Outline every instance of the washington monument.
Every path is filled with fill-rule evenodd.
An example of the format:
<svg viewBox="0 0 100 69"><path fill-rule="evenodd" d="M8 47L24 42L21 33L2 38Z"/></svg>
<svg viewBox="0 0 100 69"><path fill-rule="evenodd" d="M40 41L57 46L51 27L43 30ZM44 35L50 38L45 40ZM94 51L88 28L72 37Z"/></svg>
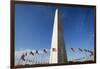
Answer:
<svg viewBox="0 0 100 69"><path fill-rule="evenodd" d="M67 63L67 54L66 53L64 40L63 31L61 27L60 15L60 11L59 13L58 9L56 9L55 14L54 20L53 31L52 36L51 47L50 56L49 63L52 63L57 64L55 63L59 64L63 63Z"/></svg>

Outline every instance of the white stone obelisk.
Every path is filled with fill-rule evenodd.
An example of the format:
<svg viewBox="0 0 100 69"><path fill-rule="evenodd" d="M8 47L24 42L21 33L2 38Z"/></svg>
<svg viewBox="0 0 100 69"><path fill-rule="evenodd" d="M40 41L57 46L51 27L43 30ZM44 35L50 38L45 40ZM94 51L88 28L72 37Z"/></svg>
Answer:
<svg viewBox="0 0 100 69"><path fill-rule="evenodd" d="M54 22L53 31L52 37L51 46L50 56L49 63L57 64L55 63L59 64L63 63L67 63L67 56L65 48L64 40L63 33L61 26L60 22L61 24L60 19L60 17L58 9L56 9L55 14Z"/></svg>

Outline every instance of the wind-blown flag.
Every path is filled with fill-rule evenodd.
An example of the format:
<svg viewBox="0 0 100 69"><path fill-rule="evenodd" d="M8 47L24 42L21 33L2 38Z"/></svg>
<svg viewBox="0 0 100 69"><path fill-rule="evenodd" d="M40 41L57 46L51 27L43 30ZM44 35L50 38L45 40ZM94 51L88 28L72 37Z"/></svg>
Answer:
<svg viewBox="0 0 100 69"><path fill-rule="evenodd" d="M94 55L92 51L91 52L90 57Z"/></svg>
<svg viewBox="0 0 100 69"><path fill-rule="evenodd" d="M86 50L90 53L92 52L90 50Z"/></svg>
<svg viewBox="0 0 100 69"><path fill-rule="evenodd" d="M47 50L46 49L42 50L45 52L43 53L47 53Z"/></svg>
<svg viewBox="0 0 100 69"><path fill-rule="evenodd" d="M22 60L25 61L25 56L24 53L21 57Z"/></svg>
<svg viewBox="0 0 100 69"><path fill-rule="evenodd" d="M30 54L34 56L34 54L31 50Z"/></svg>
<svg viewBox="0 0 100 69"><path fill-rule="evenodd" d="M39 53L36 49L36 54L40 55L39 54Z"/></svg>
<svg viewBox="0 0 100 69"><path fill-rule="evenodd" d="M77 48L80 49L78 50L82 52L83 50L81 48Z"/></svg>
<svg viewBox="0 0 100 69"><path fill-rule="evenodd" d="M53 52L56 52L56 48L52 48Z"/></svg>
<svg viewBox="0 0 100 69"><path fill-rule="evenodd" d="M74 48L71 48L72 51L75 52Z"/></svg>
<svg viewBox="0 0 100 69"><path fill-rule="evenodd" d="M90 54L90 56L94 55L94 53L92 51L88 50L88 51Z"/></svg>
<svg viewBox="0 0 100 69"><path fill-rule="evenodd" d="M89 50L85 49L83 50L86 52Z"/></svg>

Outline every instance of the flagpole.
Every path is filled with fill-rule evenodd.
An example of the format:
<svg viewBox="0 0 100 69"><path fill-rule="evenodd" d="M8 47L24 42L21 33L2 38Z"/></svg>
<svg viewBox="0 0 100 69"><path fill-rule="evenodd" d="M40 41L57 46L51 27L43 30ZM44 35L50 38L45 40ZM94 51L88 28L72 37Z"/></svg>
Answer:
<svg viewBox="0 0 100 69"><path fill-rule="evenodd" d="M22 54L18 62L19 66L20 64L19 63L21 59L23 54Z"/></svg>
<svg viewBox="0 0 100 69"><path fill-rule="evenodd" d="M34 60L35 54L34 54L32 62L32 64L34 64Z"/></svg>
<svg viewBox="0 0 100 69"><path fill-rule="evenodd" d="M35 54L34 54L33 58L32 62L33 60L32 64L35 64Z"/></svg>
<svg viewBox="0 0 100 69"><path fill-rule="evenodd" d="M21 59L21 57L18 62L18 66L19 64L19 63Z"/></svg>
<svg viewBox="0 0 100 69"><path fill-rule="evenodd" d="M29 53L26 60L26 63L24 64L27 64L27 60L29 62L28 60L29 56Z"/></svg>
<svg viewBox="0 0 100 69"><path fill-rule="evenodd" d="M85 50L85 54L86 58L85 61L87 61L88 57L86 52Z"/></svg>

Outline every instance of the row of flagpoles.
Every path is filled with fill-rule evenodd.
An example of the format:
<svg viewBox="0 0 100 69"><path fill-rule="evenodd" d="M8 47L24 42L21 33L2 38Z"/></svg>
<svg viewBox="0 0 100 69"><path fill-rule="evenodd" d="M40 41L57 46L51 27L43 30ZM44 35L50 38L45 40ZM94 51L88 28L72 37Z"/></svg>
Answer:
<svg viewBox="0 0 100 69"><path fill-rule="evenodd" d="M70 49L74 52L77 52L78 49L78 51L83 52L90 53L89 57L90 56L93 56L94 55L93 51L86 49L77 48L77 49L76 51L76 48L72 48Z"/></svg>
<svg viewBox="0 0 100 69"><path fill-rule="evenodd" d="M28 53L33 56L36 54L39 55L39 53L37 49L35 53L31 51ZM25 61L24 57L27 56L27 52L24 54L22 54L21 58L24 62ZM47 50L46 49L42 50L45 51L43 52L47 54Z"/></svg>
<svg viewBox="0 0 100 69"><path fill-rule="evenodd" d="M22 63L25 64L30 64L30 63L35 64L47 64L48 62L49 61L45 59L43 62L43 57L47 57L49 55L49 51L47 49L43 49L43 53L42 54L38 52L40 51L36 50L34 53L33 51L27 52L23 52L21 56L22 57L19 57L17 61L18 61L17 65L20 65L20 62L22 65ZM30 60L29 56L30 57L31 55L32 59ZM17 54L16 57L14 58L17 58ZM38 57L37 58L37 56L38 56ZM40 59L39 60L39 58L40 58ZM23 63L23 62L24 62L25 63ZM28 62L29 62L29 63L28 63Z"/></svg>
<svg viewBox="0 0 100 69"><path fill-rule="evenodd" d="M41 54L40 52L39 54L39 50L35 50L33 53L33 51L27 52L22 53L22 55L18 58L17 62L18 61L17 65L23 64L21 63L26 64L48 64L49 62L49 57L50 51L46 50L48 49L43 49L42 52L44 53ZM71 48L69 49L73 52L80 52L78 51L82 52L89 53L89 55L90 57L94 55L93 51L86 49L77 48L77 51L76 48ZM75 59L75 60L79 60L85 58L83 57L79 59ZM32 56L32 60L30 60L30 58L28 57ZM17 58L17 57L18 56L14 57ZM47 59L44 58L47 57ZM26 57L27 57L27 58L26 59ZM74 61L74 60L73 59L73 61ZM25 63L23 63L23 62L24 62ZM30 63L28 63L28 62L29 62Z"/></svg>

